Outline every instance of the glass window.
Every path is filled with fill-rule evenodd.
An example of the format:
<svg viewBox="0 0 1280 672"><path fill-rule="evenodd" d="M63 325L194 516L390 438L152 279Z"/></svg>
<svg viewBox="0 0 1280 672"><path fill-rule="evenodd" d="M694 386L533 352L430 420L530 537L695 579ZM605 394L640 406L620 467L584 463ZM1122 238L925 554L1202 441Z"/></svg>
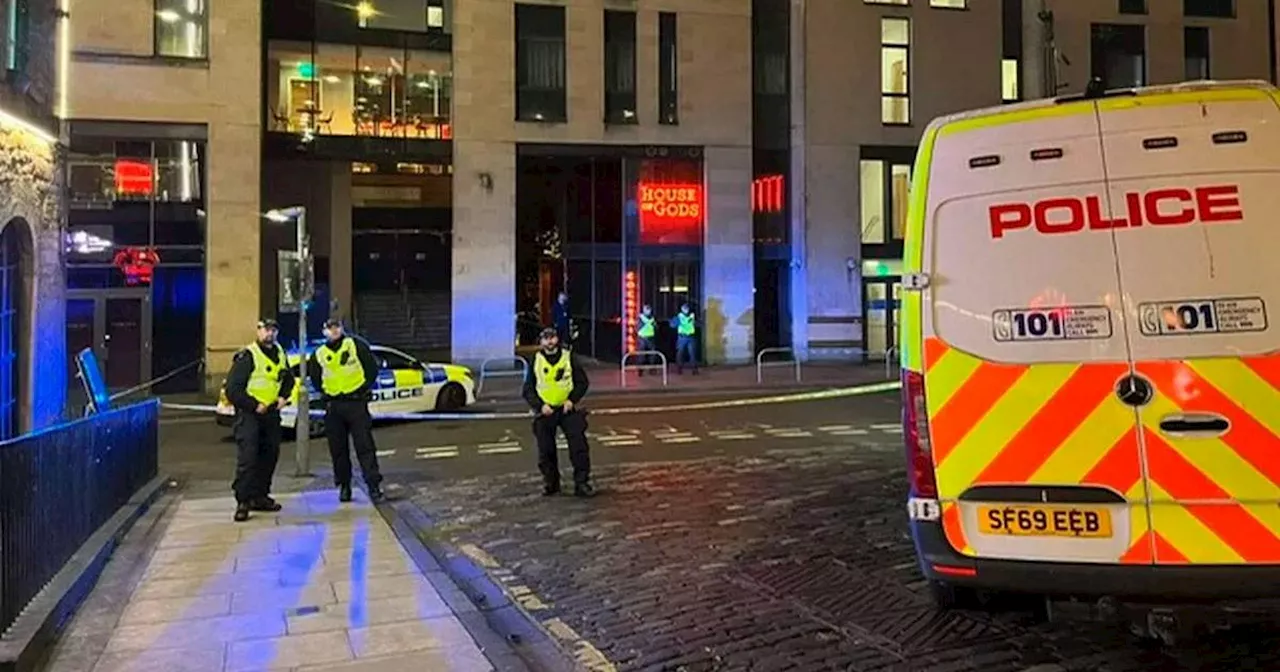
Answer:
<svg viewBox="0 0 1280 672"><path fill-rule="evenodd" d="M1189 81L1211 79L1209 29L1204 27L1184 27L1184 53L1185 79Z"/></svg>
<svg viewBox="0 0 1280 672"><path fill-rule="evenodd" d="M910 23L908 19L898 18L883 18L881 22L882 44L881 50L882 72L882 122L888 124L910 124L910 92L909 67Z"/></svg>
<svg viewBox="0 0 1280 672"><path fill-rule="evenodd" d="M156 0L155 41L156 54L160 56L179 58L204 59L208 56L207 33L207 8L205 0Z"/></svg>
<svg viewBox="0 0 1280 672"><path fill-rule="evenodd" d="M863 0L867 4L895 5L906 6L910 5L910 0Z"/></svg>
<svg viewBox="0 0 1280 672"><path fill-rule="evenodd" d="M1105 89L1120 89L1144 86L1146 82L1145 29L1143 25L1121 24L1093 24L1091 36L1091 75L1102 80Z"/></svg>
<svg viewBox="0 0 1280 672"><path fill-rule="evenodd" d="M1002 60L1002 100L1005 102L1012 102L1019 101L1021 97L1019 76L1020 74L1020 62L1016 59L1009 59L1007 58Z"/></svg>
<svg viewBox="0 0 1280 672"><path fill-rule="evenodd" d="M958 9L968 9L968 0L930 0L930 6L935 8Z"/></svg>
<svg viewBox="0 0 1280 672"><path fill-rule="evenodd" d="M385 349L377 349L372 352L378 360L381 368L388 369L411 369L418 368L417 362L405 356L393 351Z"/></svg>
<svg viewBox="0 0 1280 672"><path fill-rule="evenodd" d="M29 0L8 0L5 9L5 32L4 47L5 69L12 71L21 71L25 69L28 54L29 32Z"/></svg>
<svg viewBox="0 0 1280 672"><path fill-rule="evenodd" d="M678 41L677 14L669 12L659 12L659 124L674 125L678 123Z"/></svg>
<svg viewBox="0 0 1280 672"><path fill-rule="evenodd" d="M516 119L523 121L567 121L565 30L565 11L563 7L517 4L515 8L516 52Z"/></svg>
<svg viewBox="0 0 1280 672"><path fill-rule="evenodd" d="M636 12L605 10L604 15L604 118L607 124L634 124L638 122L636 111Z"/></svg>
<svg viewBox="0 0 1280 672"><path fill-rule="evenodd" d="M1184 15L1192 17L1225 18L1235 18L1235 5L1234 0L1183 0Z"/></svg>
<svg viewBox="0 0 1280 672"><path fill-rule="evenodd" d="M861 240L862 244L885 244L885 201L884 163L878 160L862 160L860 164L860 180Z"/></svg>
<svg viewBox="0 0 1280 672"><path fill-rule="evenodd" d="M891 194L892 200L891 211L893 219L892 236L894 240L904 240L910 192L911 169L910 165L895 164L891 168Z"/></svg>
<svg viewBox="0 0 1280 672"><path fill-rule="evenodd" d="M1147 14L1147 4L1146 0L1119 0L1119 13L1124 14Z"/></svg>
<svg viewBox="0 0 1280 672"><path fill-rule="evenodd" d="M383 29L420 32L426 32L430 29L441 29L444 25L444 9L441 5L423 0L365 0L356 4L356 12L360 27L372 29Z"/></svg>
<svg viewBox="0 0 1280 672"><path fill-rule="evenodd" d="M862 277L876 277L899 276L903 275L903 261L900 259L864 259L862 262Z"/></svg>

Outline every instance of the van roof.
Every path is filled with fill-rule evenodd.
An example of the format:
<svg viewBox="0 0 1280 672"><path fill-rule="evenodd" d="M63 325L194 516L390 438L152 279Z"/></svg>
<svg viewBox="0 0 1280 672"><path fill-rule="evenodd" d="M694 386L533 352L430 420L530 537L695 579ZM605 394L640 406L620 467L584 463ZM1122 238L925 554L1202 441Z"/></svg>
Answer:
<svg viewBox="0 0 1280 672"><path fill-rule="evenodd" d="M1224 81L1202 80L1168 85L1109 90L1102 94L1101 98L1106 98L1123 96L1129 98L1149 98L1175 94L1210 91L1255 90L1274 94L1278 89L1266 80L1244 80ZM960 121L1007 115L1017 115L1036 110L1092 100L1080 94L982 108L946 115L937 118L929 125L938 128Z"/></svg>

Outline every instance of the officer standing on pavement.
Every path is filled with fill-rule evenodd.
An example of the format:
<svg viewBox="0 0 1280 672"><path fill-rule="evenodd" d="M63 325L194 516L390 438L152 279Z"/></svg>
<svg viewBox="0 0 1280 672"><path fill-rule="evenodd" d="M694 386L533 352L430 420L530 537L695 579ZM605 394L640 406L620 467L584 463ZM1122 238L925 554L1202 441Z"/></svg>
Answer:
<svg viewBox="0 0 1280 672"><path fill-rule="evenodd" d="M694 376L698 374L698 365L696 335L696 317L692 314L690 306L687 302L681 305L681 311L671 321L671 326L677 330L677 342L676 355L677 373L683 374L684 363L687 361L692 367Z"/></svg>
<svg viewBox="0 0 1280 672"><path fill-rule="evenodd" d="M540 334L540 349L535 355L524 384L523 395L536 415L533 425L538 451L538 465L544 481L544 496L552 496L560 493L560 477L556 441L557 428L564 432L574 473L574 496L591 497L596 493L589 481L590 469L589 449L586 436L587 424L584 411L577 406L588 391L589 383L585 370L568 349L562 348L557 330L553 327L546 327Z"/></svg>
<svg viewBox="0 0 1280 672"><path fill-rule="evenodd" d="M344 334L342 323L336 319L329 319L324 326L325 342L308 359L308 375L313 387L321 390L326 407L325 428L340 501L349 502L352 498L352 466L348 441L349 435L372 502L386 498L380 486L381 478L372 431L372 419L368 407L369 395L378 373L378 363L365 341Z"/></svg>
<svg viewBox="0 0 1280 672"><path fill-rule="evenodd" d="M233 488L237 504L234 520L240 522L248 520L251 511L274 512L282 508L269 494L279 455L282 433L280 411L292 396L295 381L282 348L277 344L278 326L275 320L263 319L257 323L257 339L235 355L225 385L225 395L236 410L234 433L237 444L237 462Z"/></svg>
<svg viewBox="0 0 1280 672"><path fill-rule="evenodd" d="M639 350L643 352L647 351L651 352L656 350L654 342L656 334L656 319L652 313L652 306L645 304L637 319L636 330ZM640 365L649 365L653 355L640 355ZM638 374L643 377L645 369L638 369Z"/></svg>

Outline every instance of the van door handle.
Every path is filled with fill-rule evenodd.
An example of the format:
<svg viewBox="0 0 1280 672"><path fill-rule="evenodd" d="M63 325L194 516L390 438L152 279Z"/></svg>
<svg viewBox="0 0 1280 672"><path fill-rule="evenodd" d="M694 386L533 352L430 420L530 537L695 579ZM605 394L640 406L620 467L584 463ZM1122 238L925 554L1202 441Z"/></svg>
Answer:
<svg viewBox="0 0 1280 672"><path fill-rule="evenodd" d="M1227 418L1214 414L1189 413L1191 414L1170 414L1161 419L1159 427L1163 433L1173 436L1184 436L1190 438L1206 438L1218 436L1229 430L1230 424Z"/></svg>

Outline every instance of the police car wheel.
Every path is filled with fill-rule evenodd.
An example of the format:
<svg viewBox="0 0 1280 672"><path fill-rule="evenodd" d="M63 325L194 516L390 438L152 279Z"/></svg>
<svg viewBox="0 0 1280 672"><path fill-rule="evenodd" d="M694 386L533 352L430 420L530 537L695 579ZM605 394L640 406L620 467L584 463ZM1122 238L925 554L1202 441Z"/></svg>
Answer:
<svg viewBox="0 0 1280 672"><path fill-rule="evenodd" d="M444 386L438 394L436 405L436 410L441 411L456 411L462 409L466 404L466 395L464 390L458 383L449 383Z"/></svg>
<svg viewBox="0 0 1280 672"><path fill-rule="evenodd" d="M930 593L936 606L942 611L957 610L978 610L984 608L984 602L981 595L975 589L957 586L947 583L935 580L929 582Z"/></svg>

